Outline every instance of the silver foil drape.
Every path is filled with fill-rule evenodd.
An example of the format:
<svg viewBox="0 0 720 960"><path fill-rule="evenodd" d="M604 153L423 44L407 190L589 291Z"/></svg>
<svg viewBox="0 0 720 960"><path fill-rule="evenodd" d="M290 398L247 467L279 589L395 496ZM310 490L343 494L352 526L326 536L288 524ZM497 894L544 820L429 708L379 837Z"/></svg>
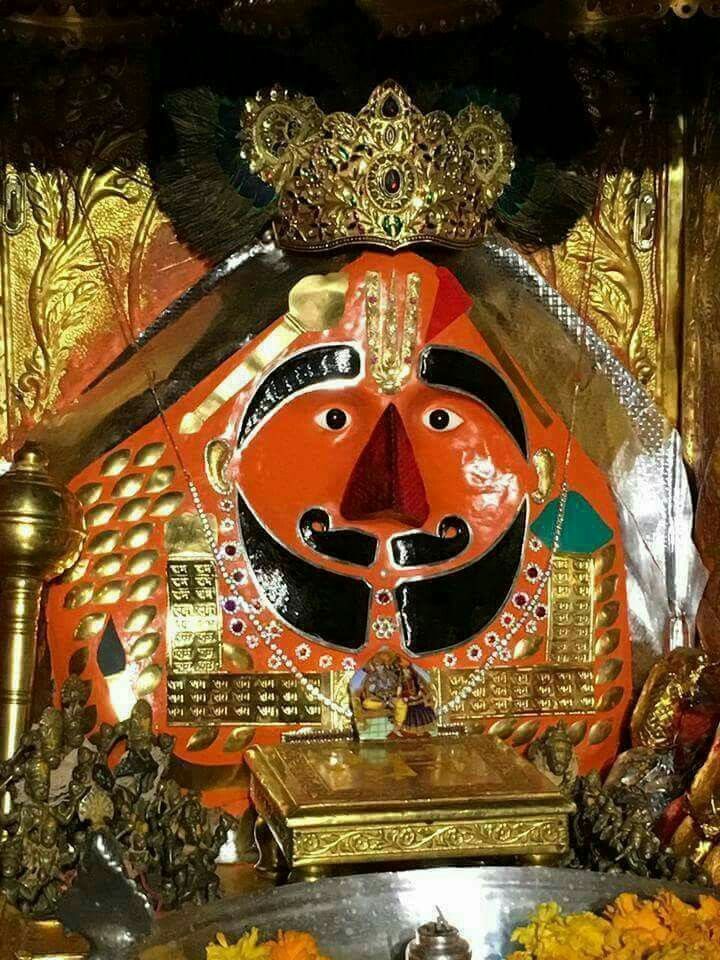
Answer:
<svg viewBox="0 0 720 960"><path fill-rule="evenodd" d="M598 404L578 405L575 415L574 431L591 456L599 453L617 502L626 555L628 598L632 636L637 649L638 680L646 672L648 659L641 652L658 655L676 647L693 644L695 619L708 575L692 540L693 508L680 437L645 390L596 331L577 314L523 257L511 248L491 243L476 255L495 265L511 284L519 284L526 294L544 307L588 361L592 370L584 372L582 356L576 358L576 368L584 378L581 393L588 389L593 375L606 378L616 402L627 416L631 429L613 435L614 442L594 452L591 437L586 436L599 422L612 416L612 410L598 411ZM543 386L554 376L552 370L543 375ZM514 313L521 306L516 301Z"/></svg>

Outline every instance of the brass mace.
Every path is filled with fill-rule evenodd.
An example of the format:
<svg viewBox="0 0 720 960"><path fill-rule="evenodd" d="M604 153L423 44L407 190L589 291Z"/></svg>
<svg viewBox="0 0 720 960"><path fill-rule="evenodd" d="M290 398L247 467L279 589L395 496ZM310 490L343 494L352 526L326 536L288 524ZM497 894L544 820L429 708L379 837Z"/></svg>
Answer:
<svg viewBox="0 0 720 960"><path fill-rule="evenodd" d="M8 759L16 750L29 721L36 654L36 640L43 582L59 575L77 560L85 538L85 525L81 504L71 492L50 477L46 454L37 444L28 442L15 455L13 465L0 479L0 759Z"/></svg>

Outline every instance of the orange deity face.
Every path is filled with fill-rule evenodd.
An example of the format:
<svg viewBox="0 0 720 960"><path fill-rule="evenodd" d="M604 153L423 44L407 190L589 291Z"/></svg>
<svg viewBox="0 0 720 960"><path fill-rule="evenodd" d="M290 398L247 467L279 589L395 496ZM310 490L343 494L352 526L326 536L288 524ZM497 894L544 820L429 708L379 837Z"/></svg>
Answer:
<svg viewBox="0 0 720 960"><path fill-rule="evenodd" d="M365 645L372 589L392 592L400 610L404 648L416 656L451 647L472 637L489 622L506 599L519 569L527 519L526 498L531 486L526 429L518 402L502 375L481 356L454 345L430 341L463 312L469 302L455 280L411 256L415 270L398 274L397 259L375 256L370 269L352 270L343 322L324 336L322 344L305 345L276 365L243 401L229 474L237 491L241 533L250 567L259 586L284 620L309 638L350 651ZM434 595L455 593L472 584L466 605L457 597L454 627L438 636L431 608Z"/></svg>
<svg viewBox="0 0 720 960"><path fill-rule="evenodd" d="M608 483L518 364L477 329L471 317L473 302L450 272L410 253L366 253L342 270L343 310L331 327L298 334L303 317L281 318L238 350L174 404L84 469L73 482L86 506L89 540L72 576L50 588L48 632L57 687L70 672L89 680L99 722L114 722L139 696L151 699L156 723L177 737L178 763L215 771L208 782L228 791L216 801L238 805L236 765L249 735L255 744L274 742L283 728L338 719L328 705L348 696L348 677L383 655L401 658L432 677L437 723L478 722L521 747L562 718L579 744L584 769L605 764L615 753L630 689L630 647L626 609L624 559L617 512Z"/></svg>

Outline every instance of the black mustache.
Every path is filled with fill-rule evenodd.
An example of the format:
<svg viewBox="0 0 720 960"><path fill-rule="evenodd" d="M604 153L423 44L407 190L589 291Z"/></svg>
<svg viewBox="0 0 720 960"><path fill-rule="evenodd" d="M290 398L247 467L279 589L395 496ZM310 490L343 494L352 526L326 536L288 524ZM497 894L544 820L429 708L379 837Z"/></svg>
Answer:
<svg viewBox="0 0 720 960"><path fill-rule="evenodd" d="M436 564L459 556L467 547L470 541L470 531L468 525L462 518L451 515L446 517L438 524L437 535L421 532L398 535L391 540L392 555L395 563L402 567Z"/></svg>
<svg viewBox="0 0 720 960"><path fill-rule="evenodd" d="M311 508L302 515L299 522L299 528L303 541L318 553L337 560L367 567L374 562L377 550L378 542L376 537L368 533L347 528L331 529L331 521L328 513L320 508Z"/></svg>

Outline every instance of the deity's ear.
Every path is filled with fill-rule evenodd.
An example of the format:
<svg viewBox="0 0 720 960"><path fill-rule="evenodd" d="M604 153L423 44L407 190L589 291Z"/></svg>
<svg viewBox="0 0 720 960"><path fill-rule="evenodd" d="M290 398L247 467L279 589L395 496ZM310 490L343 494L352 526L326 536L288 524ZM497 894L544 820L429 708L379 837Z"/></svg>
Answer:
<svg viewBox="0 0 720 960"><path fill-rule="evenodd" d="M537 476L537 489L531 493L531 497L534 502L540 504L544 503L547 499L553 487L555 474L555 457L552 451L546 448L540 448L533 454L533 462Z"/></svg>
<svg viewBox="0 0 720 960"><path fill-rule="evenodd" d="M227 470L232 454L231 444L226 439L214 439L208 443L205 449L205 465L206 473L212 487L217 493L226 495L231 492L231 484L227 476Z"/></svg>

